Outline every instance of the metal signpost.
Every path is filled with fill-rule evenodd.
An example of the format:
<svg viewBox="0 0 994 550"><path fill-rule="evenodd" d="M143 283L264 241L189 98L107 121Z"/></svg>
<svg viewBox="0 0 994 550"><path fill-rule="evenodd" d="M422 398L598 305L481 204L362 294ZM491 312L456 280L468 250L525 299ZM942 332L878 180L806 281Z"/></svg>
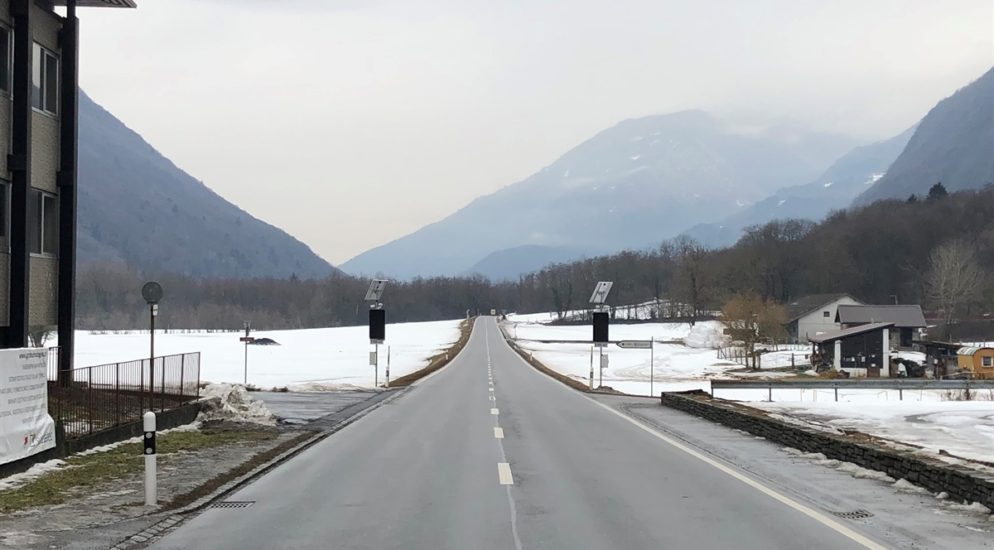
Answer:
<svg viewBox="0 0 994 550"><path fill-rule="evenodd" d="M375 279L371 281L365 297L365 302L370 302L369 319L369 333L370 343L374 346L374 350L370 354L370 365L374 367L374 386L378 386L378 345L385 343L385 312L381 299L387 280Z"/></svg>
<svg viewBox="0 0 994 550"><path fill-rule="evenodd" d="M154 281L149 281L142 286L141 293L143 298L149 306L150 318L150 345L149 368L149 409L153 408L154 390L154 364L155 354L154 341L155 321L158 311L158 302L163 298L163 290L160 284ZM141 386L144 387L144 380L142 379ZM141 376L144 378L144 369Z"/></svg>
<svg viewBox="0 0 994 550"><path fill-rule="evenodd" d="M250 336L251 325L250 321L245 321L243 325L245 333L239 340L244 343L245 347L244 354L244 367L243 384L247 386L248 355L248 345L254 342L255 338Z"/></svg>
<svg viewBox="0 0 994 550"><path fill-rule="evenodd" d="M624 340L616 342L617 346L623 349L646 349L650 350L650 396L653 395L654 389L654 339L648 340Z"/></svg>
<svg viewBox="0 0 994 550"><path fill-rule="evenodd" d="M594 306L593 319L593 345L599 349L600 386L603 386L603 371L609 364L608 358L604 353L604 349L609 342L609 319L605 303L609 293L613 285L613 282L607 281L600 281L597 284L589 300L590 304Z"/></svg>

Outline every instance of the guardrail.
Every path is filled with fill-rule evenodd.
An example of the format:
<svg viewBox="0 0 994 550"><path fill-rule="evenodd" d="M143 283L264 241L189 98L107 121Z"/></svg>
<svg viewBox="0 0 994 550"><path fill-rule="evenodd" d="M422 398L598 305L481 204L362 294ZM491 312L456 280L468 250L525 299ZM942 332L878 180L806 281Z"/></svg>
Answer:
<svg viewBox="0 0 994 550"><path fill-rule="evenodd" d="M772 401L772 389L813 389L834 390L835 400L838 401L838 389L861 389L898 390L900 399L903 399L903 390L972 390L989 389L994 390L994 380L968 380L896 379L879 379L809 380L792 381L780 380L711 380L711 397L714 397L716 389L767 389L769 400Z"/></svg>

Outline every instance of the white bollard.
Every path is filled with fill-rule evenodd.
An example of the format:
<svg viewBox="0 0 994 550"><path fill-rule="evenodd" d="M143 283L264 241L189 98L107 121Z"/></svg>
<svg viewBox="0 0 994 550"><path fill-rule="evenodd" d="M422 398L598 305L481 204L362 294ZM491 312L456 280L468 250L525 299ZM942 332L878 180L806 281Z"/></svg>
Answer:
<svg viewBox="0 0 994 550"><path fill-rule="evenodd" d="M144 482L145 496L145 506L156 506L157 500L156 446L156 416L154 412L148 411L143 416L143 425L144 435L143 440L145 468L145 478Z"/></svg>

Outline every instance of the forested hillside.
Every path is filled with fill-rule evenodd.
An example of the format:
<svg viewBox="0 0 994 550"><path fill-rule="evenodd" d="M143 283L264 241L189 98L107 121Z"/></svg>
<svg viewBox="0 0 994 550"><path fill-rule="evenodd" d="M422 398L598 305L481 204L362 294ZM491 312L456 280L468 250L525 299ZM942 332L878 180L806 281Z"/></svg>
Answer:
<svg viewBox="0 0 994 550"><path fill-rule="evenodd" d="M718 308L729 295L749 290L782 302L810 293L846 292L868 302L922 303L931 309L952 309L957 316L994 312L994 186L978 191L967 191L915 201L891 200L833 214L820 224L797 220L781 220L750 228L734 246L712 251L691 240L667 241L651 252L627 252L570 263L556 264L511 282L493 283L482 277L426 278L390 284L384 297L390 322L458 318L470 310L498 308L521 312L558 311L584 307L596 280L614 280L611 304L629 304L659 298L677 300L702 311ZM166 294L161 307L161 325L174 328L239 328L245 319L258 328L291 328L365 323L362 299L368 281L337 273L324 280L272 279L242 280L234 278L196 279L182 275L161 278ZM103 266L80 271L78 306L81 327L100 329L144 327L146 310L138 292L143 279L127 268ZM952 302L937 292L936 282L943 268L971 275L960 300Z"/></svg>

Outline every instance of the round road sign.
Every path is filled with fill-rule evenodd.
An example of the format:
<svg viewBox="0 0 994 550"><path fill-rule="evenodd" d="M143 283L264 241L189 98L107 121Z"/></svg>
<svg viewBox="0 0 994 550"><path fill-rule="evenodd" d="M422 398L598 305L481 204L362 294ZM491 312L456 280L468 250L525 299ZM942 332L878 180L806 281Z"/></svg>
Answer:
<svg viewBox="0 0 994 550"><path fill-rule="evenodd" d="M153 280L144 284L141 290L142 297L144 298L147 303L152 304L158 303L161 299L163 295L163 291L161 285Z"/></svg>

